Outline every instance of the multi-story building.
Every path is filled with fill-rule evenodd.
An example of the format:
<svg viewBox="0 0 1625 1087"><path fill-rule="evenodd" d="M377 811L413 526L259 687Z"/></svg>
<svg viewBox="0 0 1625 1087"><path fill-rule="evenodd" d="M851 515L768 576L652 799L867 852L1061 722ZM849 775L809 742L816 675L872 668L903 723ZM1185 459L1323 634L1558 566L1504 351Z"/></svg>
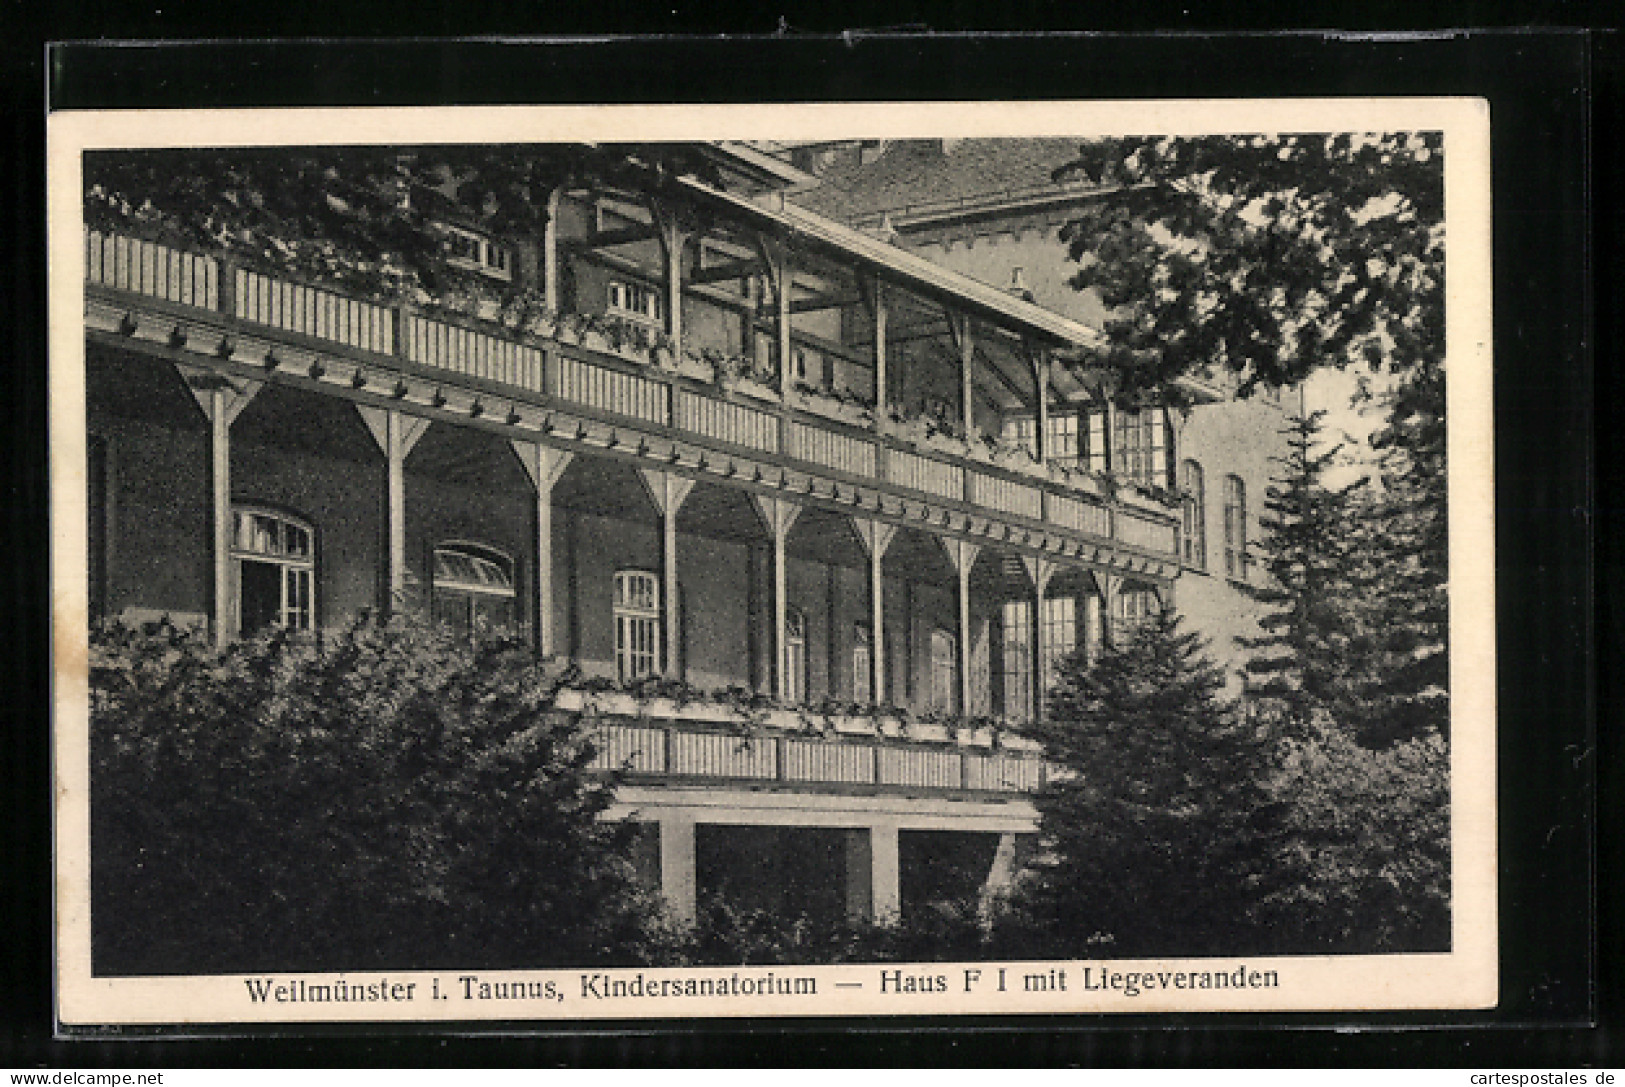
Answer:
<svg viewBox="0 0 1625 1087"><path fill-rule="evenodd" d="M1079 267L1060 238L1061 227L1091 204L1131 199L1133 190L1054 178L1058 170L1077 159L1081 141L1077 138L846 140L779 144L764 148L818 176L819 184L798 190L797 202L973 279L1009 289L1047 309L1098 328L1107 315L1097 295L1069 284ZM1212 656L1226 666L1237 690L1244 658L1236 636L1257 635L1258 606L1243 588L1260 579L1248 542L1256 542L1261 504L1284 449L1286 413L1302 410L1302 390L1262 389L1249 398L1237 398L1225 374L1212 376L1210 394L1182 410L1118 411L1100 400L1062 400L1049 411L1049 458L1087 459L1089 468L1180 494L1178 608L1189 624L1207 638ZM1011 413L1004 423L1030 442L1035 420Z"/></svg>
<svg viewBox="0 0 1625 1087"><path fill-rule="evenodd" d="M493 293L394 301L138 236L138 227L86 232L84 313L91 614L195 623L223 642L271 623L309 631L408 608L465 629L485 623L523 627L541 653L571 657L592 681L571 698L599 714L601 766L628 769L615 814L644 824L640 859L681 916L712 890L758 905L879 917L1009 877L1046 766L1005 724L1042 713L1047 674L1061 654L1097 648L1126 622L1173 599L1195 614L1210 582L1247 575L1202 538L1219 514L1198 498L1195 541L1174 491L1177 458L1194 458L1214 491L1235 470L1251 495L1262 492L1255 467L1196 452L1195 425L1110 413L1075 365L1097 338L1036 256L1021 262L1032 297L992 285L983 257L1003 247L960 242L968 216L891 213L902 247L813 211L815 177L755 147L709 144L715 179L561 183L539 237L493 236L473 212L432 224L447 263ZM503 307L516 288L535 305Z"/></svg>

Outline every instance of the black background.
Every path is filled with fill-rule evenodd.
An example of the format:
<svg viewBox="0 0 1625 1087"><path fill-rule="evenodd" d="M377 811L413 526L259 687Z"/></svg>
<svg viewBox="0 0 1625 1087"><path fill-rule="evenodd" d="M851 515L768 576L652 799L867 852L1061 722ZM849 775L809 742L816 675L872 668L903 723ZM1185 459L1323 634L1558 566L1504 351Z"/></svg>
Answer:
<svg viewBox="0 0 1625 1087"><path fill-rule="evenodd" d="M1612 462L1622 234L1618 200L1621 52L1616 36L1576 31L1486 31L1401 38L1301 33L1244 36L930 35L923 28L963 25L969 10L949 9L948 18L908 12L900 30L828 35L875 19L808 25L763 9L751 14L753 37L584 42L415 42L63 45L46 54L39 27L7 33L5 134L0 329L7 329L0 457L7 566L0 601L9 622L0 659L0 780L5 786L0 870L1 1066L74 1068L201 1065L590 1064L908 1065L1031 1064L1571 1066L1618 1063L1620 741L1609 729L1596 735L1596 706L1617 707L1616 682L1596 673L1620 643L1618 611L1594 608L1593 574L1618 568L1620 515L1602 474ZM48 525L45 450L43 131L46 95L51 108L348 105L1422 95L1482 95L1491 101L1494 211L1502 1003L1487 1013L993 1020L673 1022L541 1036L456 1037L412 1031L268 1032L201 1039L52 1039L50 986ZM107 8L79 7L51 38L177 33L160 12ZM421 34L515 32L474 9L406 28ZM664 9L622 33L714 30L686 11ZM311 33L376 33L355 10L330 5ZM1357 25L1418 26L1425 6L1376 6ZM237 34L285 31L238 11ZM1056 29L1041 10L1026 28ZM1188 11L1162 25L1191 26ZM588 30L559 19L552 31ZM1605 619L1593 647L1593 614Z"/></svg>

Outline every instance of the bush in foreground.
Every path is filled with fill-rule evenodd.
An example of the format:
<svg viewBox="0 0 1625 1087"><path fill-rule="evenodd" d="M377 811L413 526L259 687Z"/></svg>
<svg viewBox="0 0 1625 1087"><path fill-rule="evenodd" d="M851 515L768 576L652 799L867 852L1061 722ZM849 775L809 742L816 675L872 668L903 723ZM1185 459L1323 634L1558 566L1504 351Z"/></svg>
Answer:
<svg viewBox="0 0 1625 1087"><path fill-rule="evenodd" d="M624 841L628 828L598 818L612 801L612 782L587 770L593 753L577 717L551 708L562 675L541 665L521 642L499 639L468 642L428 628L359 625L311 645L274 632L218 651L167 625L140 631L110 625L92 634L91 725L93 967L98 974L229 972L260 970L596 965L651 961L669 955L656 899L634 882Z"/></svg>

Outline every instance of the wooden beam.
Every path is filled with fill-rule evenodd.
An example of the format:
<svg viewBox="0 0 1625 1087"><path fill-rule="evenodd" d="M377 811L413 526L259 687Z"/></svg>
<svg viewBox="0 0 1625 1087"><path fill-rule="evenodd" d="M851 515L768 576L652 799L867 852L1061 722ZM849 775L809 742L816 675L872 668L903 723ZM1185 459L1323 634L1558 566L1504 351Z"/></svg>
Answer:
<svg viewBox="0 0 1625 1087"><path fill-rule="evenodd" d="M593 250L618 246L657 238L661 235L658 223L650 223L598 232L586 238L578 238L563 240L558 243L563 247L572 250Z"/></svg>
<svg viewBox="0 0 1625 1087"><path fill-rule="evenodd" d="M687 277L690 284L700 285L746 278L758 274L763 270L760 260L750 259L743 259L725 264L693 269Z"/></svg>

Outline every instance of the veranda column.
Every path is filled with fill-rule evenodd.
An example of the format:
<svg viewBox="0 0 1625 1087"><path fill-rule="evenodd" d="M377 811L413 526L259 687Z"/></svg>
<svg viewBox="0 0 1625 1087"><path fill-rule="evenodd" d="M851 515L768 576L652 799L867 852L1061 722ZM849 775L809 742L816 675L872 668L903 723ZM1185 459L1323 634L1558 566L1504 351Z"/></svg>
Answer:
<svg viewBox="0 0 1625 1087"><path fill-rule="evenodd" d="M876 705L885 705L885 656L883 558L897 531L897 526L873 519L853 518L854 527L868 555L870 570L871 637L870 656L872 701Z"/></svg>
<svg viewBox="0 0 1625 1087"><path fill-rule="evenodd" d="M1044 615L1047 587L1056 569L1053 561L1039 556L1023 556L1022 560L1031 579L1034 591L1034 635L1033 639L1034 659L1032 672L1034 679L1033 702L1034 719L1042 719L1048 684L1049 656L1049 634Z"/></svg>
<svg viewBox="0 0 1625 1087"><path fill-rule="evenodd" d="M537 443L513 440L512 446L536 488L535 631L536 649L541 656L550 656L557 652L553 623L552 490L573 459L573 453Z"/></svg>
<svg viewBox="0 0 1625 1087"><path fill-rule="evenodd" d="M773 553L773 627L770 642L772 657L772 671L775 696L782 700L789 698L789 679L786 656L785 632L788 616L786 574L786 544L788 533L799 515L802 507L785 499L752 494L752 498L771 536Z"/></svg>
<svg viewBox="0 0 1625 1087"><path fill-rule="evenodd" d="M950 311L948 315L950 331L959 354L961 423L965 440L969 441L974 432L973 369L975 346L970 317Z"/></svg>
<svg viewBox="0 0 1625 1087"><path fill-rule="evenodd" d="M658 818L661 891L675 919L682 925L692 925L697 917L696 824L692 816L680 813L662 815Z"/></svg>
<svg viewBox="0 0 1625 1087"><path fill-rule="evenodd" d="M657 202L651 206L656 221L665 264L666 291L667 297L666 332L672 342L674 357L679 360L683 357L682 292L682 260L684 249L691 234L684 226L680 215L676 210Z"/></svg>
<svg viewBox="0 0 1625 1087"><path fill-rule="evenodd" d="M387 614L397 614L406 602L406 515L404 463L411 450L426 431L430 420L391 409L381 409L357 405L357 410L385 456L387 465L386 490L388 589Z"/></svg>
<svg viewBox="0 0 1625 1087"><path fill-rule="evenodd" d="M1010 889L1015 877L1016 834L1010 832L1000 833L990 870L979 895L979 912L984 920L988 919L998 897Z"/></svg>
<svg viewBox="0 0 1625 1087"><path fill-rule="evenodd" d="M958 678L959 714L969 717L973 703L971 674L972 642L970 584L971 572L981 547L964 540L947 540L950 561L956 570L958 585Z"/></svg>
<svg viewBox="0 0 1625 1087"><path fill-rule="evenodd" d="M693 488L694 480L658 470L639 469L640 475L662 519L663 539L664 644L663 672L670 678L680 678L681 618L679 610L677 535L677 516L681 505Z"/></svg>
<svg viewBox="0 0 1625 1087"><path fill-rule="evenodd" d="M1036 408L1036 454L1040 463L1047 463L1049 455L1049 389L1051 364L1048 348L1036 347L1031 348L1030 361L1035 386Z"/></svg>
<svg viewBox="0 0 1625 1087"><path fill-rule="evenodd" d="M557 314L560 303L559 293L558 242L558 211L564 191L562 187L557 187L550 192L547 203L546 216L543 229L543 281L544 305L552 313Z"/></svg>
<svg viewBox="0 0 1625 1087"><path fill-rule="evenodd" d="M888 308L884 283L877 275L872 282L872 293L874 324L874 344L875 424L878 429L884 426L887 398L887 338Z"/></svg>
<svg viewBox="0 0 1625 1087"><path fill-rule="evenodd" d="M228 641L231 628L231 571L230 560L232 539L230 429L233 422L263 386L261 382L245 380L230 381L222 376L199 368L176 365L210 424L211 523L213 582L211 606L214 642L221 647Z"/></svg>
<svg viewBox="0 0 1625 1087"><path fill-rule="evenodd" d="M870 828L872 915L875 924L886 924L897 920L901 912L899 830L896 823L881 823Z"/></svg>

